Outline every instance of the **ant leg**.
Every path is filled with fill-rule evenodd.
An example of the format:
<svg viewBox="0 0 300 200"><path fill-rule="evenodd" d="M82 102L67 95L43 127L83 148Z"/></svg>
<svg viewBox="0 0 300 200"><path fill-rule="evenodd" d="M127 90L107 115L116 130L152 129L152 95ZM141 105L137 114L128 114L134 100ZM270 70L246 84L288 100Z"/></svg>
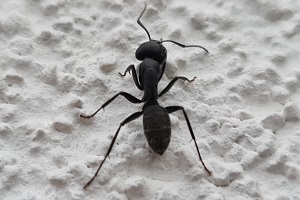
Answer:
<svg viewBox="0 0 300 200"><path fill-rule="evenodd" d="M138 118L142 115L143 115L143 111L138 112L134 113L128 117L123 121L121 122L117 131L114 136L110 145L106 154L105 155L104 159L101 162L96 172L92 178L90 180L84 187L85 190L91 183L92 183L94 179L97 175L106 159L109 155L115 142L119 132L122 126L128 123L129 122L134 120Z"/></svg>
<svg viewBox="0 0 300 200"><path fill-rule="evenodd" d="M176 81L180 79L181 80L190 82L194 81L196 77L195 77L191 80L188 79L188 78L180 76L176 76L178 77L173 78L173 80L168 84L164 90L159 93L158 97L160 97L171 89L171 88L176 82Z"/></svg>
<svg viewBox="0 0 300 200"><path fill-rule="evenodd" d="M169 114L179 110L182 110L187 124L192 138L195 144L199 158L203 166L209 175L211 175L211 171L208 170L203 161L201 157L200 152L198 146L196 142L195 136L193 132L192 128L186 113L183 107L181 106L170 106L165 108L168 112Z"/></svg>
<svg viewBox="0 0 300 200"><path fill-rule="evenodd" d="M114 96L106 102L96 111L91 115L87 116L86 116L82 114L79 116L85 118L90 118L94 116L102 109L103 109L109 104L117 97L120 95L124 96L126 99L132 103L142 103L143 101L144 100L140 100L128 93L124 92L120 92Z"/></svg>
<svg viewBox="0 0 300 200"><path fill-rule="evenodd" d="M131 65L125 70L124 74L119 73L119 75L123 77L124 76L126 76L127 71L130 75L130 71L132 71L132 74L135 85L139 88L137 89L143 90L142 86L141 85L138 80L136 70L134 66L135 65Z"/></svg>
<svg viewBox="0 0 300 200"><path fill-rule="evenodd" d="M123 75L122 73L121 75L120 71L118 74L123 77L124 76L126 76L127 72L130 74L132 74L130 72L131 70L135 70L134 65L131 65L127 67Z"/></svg>
<svg viewBox="0 0 300 200"><path fill-rule="evenodd" d="M162 65L162 66L159 73L159 79L158 80L160 81L164 73L166 65L166 63L165 61Z"/></svg>

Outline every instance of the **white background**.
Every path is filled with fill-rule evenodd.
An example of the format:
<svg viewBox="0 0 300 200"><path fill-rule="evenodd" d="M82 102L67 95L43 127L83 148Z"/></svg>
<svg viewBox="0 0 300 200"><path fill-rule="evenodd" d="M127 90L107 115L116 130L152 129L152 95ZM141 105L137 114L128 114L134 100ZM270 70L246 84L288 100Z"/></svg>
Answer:
<svg viewBox="0 0 300 200"><path fill-rule="evenodd" d="M86 190L82 188L93 175L106 152L120 122L132 113L140 111L143 105L133 105L123 97L119 97L92 119L84 120L79 117L80 113L91 114L107 100L120 91L125 91L141 99L143 94L134 84L131 75L122 78L118 74L131 64L137 65L141 62L135 59L135 52L139 45L148 40L146 33L136 22L144 6L144 1L134 0L68 1L13 0L0 3L0 71L0 199L10 200L61 199L111 199L204 200L240 199L289 200L300 199L300 115L299 92L300 78L299 61L300 3L296 0L279 1L253 0L249 1L195 0L180 1L170 0L159 0L149 1L147 10L141 20L149 31L153 39L171 39L181 43L202 45L210 51L208 55L198 48L182 48L170 43L163 43L168 51L167 68L159 86L159 92L176 76L197 77L193 83L178 81L169 92L158 100L162 106L180 105L185 108L191 123L204 161L213 174L209 178L200 162L183 116L180 111L170 115L172 123L172 139L168 149L162 156L155 154L148 145L143 133L142 117L121 128L119 136L111 153L94 181Z"/></svg>

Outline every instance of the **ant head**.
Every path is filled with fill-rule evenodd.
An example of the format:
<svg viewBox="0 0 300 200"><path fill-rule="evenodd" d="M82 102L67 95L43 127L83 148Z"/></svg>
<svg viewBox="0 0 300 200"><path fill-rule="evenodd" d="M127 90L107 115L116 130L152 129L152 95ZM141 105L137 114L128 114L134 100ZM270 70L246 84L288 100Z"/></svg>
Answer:
<svg viewBox="0 0 300 200"><path fill-rule="evenodd" d="M159 41L155 40L151 40L149 41L144 43L140 45L138 49L136 51L136 58L141 61L145 59L146 58L150 58L156 61L160 64L162 64L166 61L167 57L167 51L165 47Z"/></svg>
<svg viewBox="0 0 300 200"><path fill-rule="evenodd" d="M149 40L149 41L144 43L140 45L136 52L136 58L141 61L145 59L146 58L150 58L156 61L160 64L163 64L166 60L167 56L167 52L166 48L162 45L162 42L156 40L152 40L150 34L146 28L142 23L140 20L140 19L144 13L147 7L147 4L145 4L145 6L137 21L138 24L144 29L148 36Z"/></svg>

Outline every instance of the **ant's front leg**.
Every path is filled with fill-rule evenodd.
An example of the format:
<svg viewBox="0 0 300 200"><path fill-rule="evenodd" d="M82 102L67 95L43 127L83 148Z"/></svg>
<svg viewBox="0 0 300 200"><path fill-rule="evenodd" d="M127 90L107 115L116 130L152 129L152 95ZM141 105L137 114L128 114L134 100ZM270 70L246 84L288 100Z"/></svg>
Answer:
<svg viewBox="0 0 300 200"><path fill-rule="evenodd" d="M159 75L159 79L158 80L160 81L164 73L166 65L166 62L164 62L161 67L160 70Z"/></svg>
<svg viewBox="0 0 300 200"><path fill-rule="evenodd" d="M133 81L134 79L135 85L136 85L138 89L143 90L143 89L140 83L139 83L135 67L133 66L135 65L132 65L128 66L124 73L124 74L119 73L119 75L123 77L124 76L126 76L127 71L130 75L130 71L132 71Z"/></svg>
<svg viewBox="0 0 300 200"><path fill-rule="evenodd" d="M188 78L180 76L176 76L178 77L173 78L173 80L168 84L164 90L160 92L158 96L160 97L171 89L171 88L176 82L176 81L180 79L181 80L191 82L195 80L197 78L195 77L191 80L188 79Z"/></svg>
<svg viewBox="0 0 300 200"><path fill-rule="evenodd" d="M158 80L159 82L162 76L163 75L164 75L165 70L166 66L166 62L164 62L161 66L158 77Z"/></svg>

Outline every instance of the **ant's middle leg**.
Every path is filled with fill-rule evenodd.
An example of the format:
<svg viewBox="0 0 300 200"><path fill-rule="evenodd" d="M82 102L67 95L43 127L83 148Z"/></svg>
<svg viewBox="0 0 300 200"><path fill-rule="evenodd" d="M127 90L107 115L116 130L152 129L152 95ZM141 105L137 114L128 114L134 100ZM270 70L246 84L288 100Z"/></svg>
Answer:
<svg viewBox="0 0 300 200"><path fill-rule="evenodd" d="M188 78L180 76L176 76L178 77L173 78L173 80L168 84L164 90L159 93L158 97L160 97L171 89L171 88L176 82L176 81L180 79L181 80L191 82L195 80L197 78L195 77L191 80L188 79Z"/></svg>
<svg viewBox="0 0 300 200"><path fill-rule="evenodd" d="M132 74L135 85L139 88L137 89L143 90L143 88L139 82L138 79L135 67L133 66L135 65L131 65L127 67L124 73L124 74L119 73L119 75L123 77L124 76L126 76L127 71L130 75L130 71L132 71Z"/></svg>
<svg viewBox="0 0 300 200"><path fill-rule="evenodd" d="M169 114L179 110L182 110L189 130L192 138L195 144L199 158L205 170L206 170L209 175L211 175L211 173L207 168L204 163L200 154L200 152L197 144L196 139L194 134L190 123L187 115L183 107L181 106L170 106L165 108L168 112Z"/></svg>
<svg viewBox="0 0 300 200"><path fill-rule="evenodd" d="M104 159L101 162L96 172L92 178L90 180L84 187L85 190L91 183L92 183L94 179L97 175L106 159L109 155L117 138L119 132L122 126L123 126L131 121L132 121L138 118L142 115L144 111L142 111L134 113L128 117L123 121L121 122L117 131L114 136L110 145L106 154L105 155Z"/></svg>
<svg viewBox="0 0 300 200"><path fill-rule="evenodd" d="M86 115L81 114L80 117L86 118L90 118L94 116L102 109L103 109L109 104L117 97L120 95L124 96L126 99L132 103L141 103L144 101L139 99L138 99L132 95L128 93L124 92L120 92L114 96L106 102L96 111L91 115L86 116Z"/></svg>

